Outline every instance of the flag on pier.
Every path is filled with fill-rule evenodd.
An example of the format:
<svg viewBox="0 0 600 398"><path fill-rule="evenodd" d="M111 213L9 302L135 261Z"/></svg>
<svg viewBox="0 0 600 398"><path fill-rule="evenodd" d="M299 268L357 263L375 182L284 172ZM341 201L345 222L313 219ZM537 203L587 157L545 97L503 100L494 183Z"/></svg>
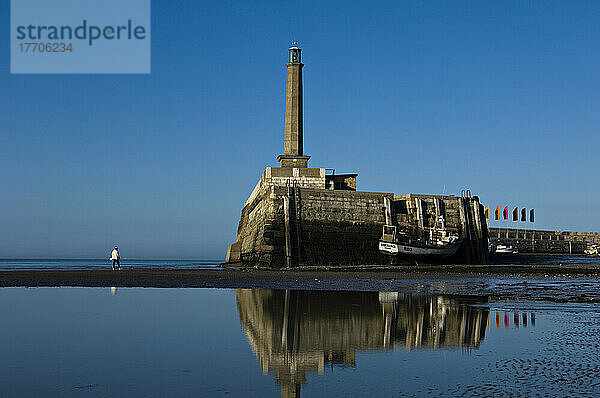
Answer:
<svg viewBox="0 0 600 398"><path fill-rule="evenodd" d="M489 216L489 206L490 205L486 206L485 211L484 209L485 218L487 219L491 218Z"/></svg>
<svg viewBox="0 0 600 398"><path fill-rule="evenodd" d="M500 206L497 206L495 209L495 220L499 220L500 218Z"/></svg>
<svg viewBox="0 0 600 398"><path fill-rule="evenodd" d="M534 209L531 209L530 211L530 215L529 220L530 222L534 222Z"/></svg>
<svg viewBox="0 0 600 398"><path fill-rule="evenodd" d="M503 219L507 220L509 217L509 210L508 206L505 206L504 210L503 211Z"/></svg>
<svg viewBox="0 0 600 398"><path fill-rule="evenodd" d="M526 208L522 208L521 215L521 221L525 222L526 220L527 222L527 215Z"/></svg>
<svg viewBox="0 0 600 398"><path fill-rule="evenodd" d="M518 207L513 208L512 221L518 221L519 219L518 211Z"/></svg>

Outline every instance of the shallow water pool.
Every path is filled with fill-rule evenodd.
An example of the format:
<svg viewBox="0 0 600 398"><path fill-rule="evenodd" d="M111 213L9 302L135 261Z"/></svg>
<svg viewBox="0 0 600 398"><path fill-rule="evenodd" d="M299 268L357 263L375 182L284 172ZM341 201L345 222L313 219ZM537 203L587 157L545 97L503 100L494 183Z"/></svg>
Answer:
<svg viewBox="0 0 600 398"><path fill-rule="evenodd" d="M230 290L206 289L82 288L0 288L0 354L0 396L371 396L454 396L543 395L572 396L600 394L600 311L598 305L533 302L490 302L486 296L451 296L393 292L358 292L246 289Z"/></svg>

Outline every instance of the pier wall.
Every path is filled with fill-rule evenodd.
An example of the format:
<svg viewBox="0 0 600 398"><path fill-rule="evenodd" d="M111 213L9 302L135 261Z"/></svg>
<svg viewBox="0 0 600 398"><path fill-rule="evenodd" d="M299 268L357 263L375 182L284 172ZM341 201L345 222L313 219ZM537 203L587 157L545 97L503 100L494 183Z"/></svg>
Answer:
<svg viewBox="0 0 600 398"><path fill-rule="evenodd" d="M489 228L489 233L490 241L497 244L509 244L523 253L546 253L569 254L583 254L588 243L600 243L600 232L582 232L541 230L502 228Z"/></svg>
<svg viewBox="0 0 600 398"><path fill-rule="evenodd" d="M378 249L378 242L382 232L382 227L385 223L385 210L383 206L384 197L393 198L393 193L381 193L350 191L339 191L308 189L301 188L296 203L299 211L298 232L301 241L299 253L298 264L309 265L337 265L385 264L388 260L387 256L380 253Z"/></svg>
<svg viewBox="0 0 600 398"><path fill-rule="evenodd" d="M446 216L447 228L455 230L465 238L460 250L452 261L456 263L473 263L484 264L488 262L487 241L487 225L482 217L483 209L477 199L417 194L397 195L391 193L325 189L325 178L324 169L267 168L243 208L235 241L227 250L226 264L273 268L296 266L375 265L390 265L390 257L379 252L378 245L386 219L385 197L392 203L392 222L399 226L412 226L423 233L423 227L431 227L440 211Z"/></svg>
<svg viewBox="0 0 600 398"><path fill-rule="evenodd" d="M385 264L389 259L378 251L378 243L382 227L385 223L385 213L383 207L383 197L394 197L391 193L374 193L350 191L334 191L322 189L279 186L271 185L244 207L238 227L236 242L230 246L226 259L228 263L239 262L245 265L267 267L282 267L288 265L286 257L290 257L293 265L336 265ZM285 202L287 198L291 211L285 211ZM288 213L287 232L286 231L286 213Z"/></svg>

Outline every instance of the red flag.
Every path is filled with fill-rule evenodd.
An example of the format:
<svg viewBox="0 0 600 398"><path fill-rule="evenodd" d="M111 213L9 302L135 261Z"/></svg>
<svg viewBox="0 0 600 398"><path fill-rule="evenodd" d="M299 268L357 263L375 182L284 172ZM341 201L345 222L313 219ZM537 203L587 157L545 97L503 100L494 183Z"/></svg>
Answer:
<svg viewBox="0 0 600 398"><path fill-rule="evenodd" d="M527 222L527 215L526 208L522 208L521 213L521 221L525 222L526 220Z"/></svg>
<svg viewBox="0 0 600 398"><path fill-rule="evenodd" d="M504 210L503 211L503 217L506 221L508 219L509 215L509 211L508 206L505 206Z"/></svg>
<svg viewBox="0 0 600 398"><path fill-rule="evenodd" d="M512 221L518 221L519 219L518 211L518 207L515 207L513 211L512 217Z"/></svg>

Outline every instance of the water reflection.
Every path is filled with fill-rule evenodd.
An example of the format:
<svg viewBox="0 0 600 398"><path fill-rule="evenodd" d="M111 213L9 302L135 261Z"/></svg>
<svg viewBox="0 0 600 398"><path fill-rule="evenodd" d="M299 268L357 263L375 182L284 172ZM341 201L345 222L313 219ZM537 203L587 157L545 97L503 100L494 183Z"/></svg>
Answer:
<svg viewBox="0 0 600 398"><path fill-rule="evenodd" d="M513 318L512 327L517 329L520 327L527 328L529 324L534 327L536 322L535 313L529 313L529 321L528 318L528 313L526 312L520 313L516 310L513 314ZM504 312L504 327L502 321L502 312L495 312L495 321L496 329L510 329L510 312ZM492 328L491 327L488 321L488 329Z"/></svg>
<svg viewBox="0 0 600 398"><path fill-rule="evenodd" d="M367 350L462 348L468 349L477 348L485 336L486 327L489 323L489 309L478 305L487 303L487 297L450 297L435 295L422 295L387 292L294 291L288 290L254 290L238 289L236 293L237 305L241 324L265 374L276 373L275 382L281 385L282 396L299 396L301 385L306 383L306 371L323 373L325 366L355 366L356 351Z"/></svg>

